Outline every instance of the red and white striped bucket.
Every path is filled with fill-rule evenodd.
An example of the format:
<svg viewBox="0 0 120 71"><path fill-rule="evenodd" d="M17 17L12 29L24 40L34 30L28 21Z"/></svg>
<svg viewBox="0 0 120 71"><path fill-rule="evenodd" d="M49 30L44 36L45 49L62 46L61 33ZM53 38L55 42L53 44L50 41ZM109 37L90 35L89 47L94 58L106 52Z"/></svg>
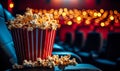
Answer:
<svg viewBox="0 0 120 71"><path fill-rule="evenodd" d="M15 47L17 56L18 58L18 62L21 64L24 59L25 61L25 59L34 61L39 57L43 59L48 58L46 57L51 56L54 42L56 31L57 30L48 30L50 29L45 30L39 29L37 28L32 31L28 31L27 29L17 28L13 28L15 29L11 29L12 34Z"/></svg>

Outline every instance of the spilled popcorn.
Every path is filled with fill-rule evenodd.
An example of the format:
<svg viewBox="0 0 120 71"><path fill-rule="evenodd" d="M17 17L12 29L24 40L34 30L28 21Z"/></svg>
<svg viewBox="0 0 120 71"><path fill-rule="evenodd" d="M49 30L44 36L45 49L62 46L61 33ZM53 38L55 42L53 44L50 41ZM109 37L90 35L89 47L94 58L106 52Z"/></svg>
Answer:
<svg viewBox="0 0 120 71"><path fill-rule="evenodd" d="M26 28L30 31L31 31L35 28L45 29L49 29L56 30L58 26L58 20L55 20L53 16L53 14L47 13L42 13L38 11L37 12L33 9L29 8L27 8L25 14L23 15L17 14L15 19L13 19L9 21L8 22L8 26L9 24L8 28L10 29L15 28Z"/></svg>
<svg viewBox="0 0 120 71"><path fill-rule="evenodd" d="M54 55L50 57L49 55L47 59L36 58L38 59L35 61L28 60L30 61L24 60L22 65L16 65L18 64L13 65L13 69L19 69L29 67L38 67L49 68L53 68L55 66L63 66L72 65L76 65L77 63L75 58L71 59L69 58L72 56L68 55L59 57L58 55Z"/></svg>

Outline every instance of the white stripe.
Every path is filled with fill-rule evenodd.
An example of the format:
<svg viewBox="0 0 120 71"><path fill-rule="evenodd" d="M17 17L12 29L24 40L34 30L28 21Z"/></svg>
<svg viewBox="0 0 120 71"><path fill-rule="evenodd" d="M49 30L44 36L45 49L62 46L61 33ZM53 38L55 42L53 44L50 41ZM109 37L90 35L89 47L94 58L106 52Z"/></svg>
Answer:
<svg viewBox="0 0 120 71"><path fill-rule="evenodd" d="M40 56L41 58L42 50L42 42L43 34L43 30L41 30L41 34L40 43Z"/></svg>

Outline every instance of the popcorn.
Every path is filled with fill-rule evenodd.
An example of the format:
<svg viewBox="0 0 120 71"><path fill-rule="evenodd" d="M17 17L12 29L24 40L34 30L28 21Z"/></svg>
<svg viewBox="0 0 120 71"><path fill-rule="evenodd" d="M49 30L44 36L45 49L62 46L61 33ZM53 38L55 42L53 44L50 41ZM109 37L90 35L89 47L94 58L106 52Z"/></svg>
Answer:
<svg viewBox="0 0 120 71"><path fill-rule="evenodd" d="M22 69L24 67L21 65L15 64L11 67L13 67L13 69Z"/></svg>
<svg viewBox="0 0 120 71"><path fill-rule="evenodd" d="M70 60L71 55L70 57L70 55L62 56L61 55L60 59L58 55L54 55L52 56L48 56L48 58L47 59L43 59L43 61L41 58L37 58L37 60L33 62L30 60L29 61L25 60L23 61L23 65L19 65L15 64L13 67L13 69L15 69L27 67L44 67L45 69L45 67L49 68L53 68L55 66L61 66L59 67L63 66L62 67L69 65L76 65L77 63L75 58L74 58Z"/></svg>
<svg viewBox="0 0 120 71"><path fill-rule="evenodd" d="M28 27L27 29L28 31L32 31L33 29L33 27Z"/></svg>
<svg viewBox="0 0 120 71"><path fill-rule="evenodd" d="M73 60L69 60L70 64L72 65L76 65L77 63L75 58L71 59Z"/></svg>
<svg viewBox="0 0 120 71"><path fill-rule="evenodd" d="M25 28L22 26L26 26L26 29L27 27L29 32L29 30L32 31L33 29L34 28L39 28L44 30L45 29L49 29L56 30L58 26L58 24L57 20L54 19L53 14L47 13L42 14L42 13L37 10L34 10L30 8L27 8L25 14L23 15L17 14L15 19L8 21L9 27L8 25L9 29L14 28Z"/></svg>

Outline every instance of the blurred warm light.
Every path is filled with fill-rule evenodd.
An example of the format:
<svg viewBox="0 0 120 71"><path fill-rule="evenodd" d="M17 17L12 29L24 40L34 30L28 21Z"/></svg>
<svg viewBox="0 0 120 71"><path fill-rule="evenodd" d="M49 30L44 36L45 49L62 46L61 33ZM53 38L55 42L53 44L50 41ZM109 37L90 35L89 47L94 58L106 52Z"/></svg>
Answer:
<svg viewBox="0 0 120 71"><path fill-rule="evenodd" d="M62 13L62 11L59 11L58 14L61 15Z"/></svg>
<svg viewBox="0 0 120 71"><path fill-rule="evenodd" d="M69 15L69 18L72 19L73 19L74 16L73 15Z"/></svg>
<svg viewBox="0 0 120 71"><path fill-rule="evenodd" d="M112 14L113 16L113 11L112 10L109 11L111 16Z"/></svg>
<svg viewBox="0 0 120 71"><path fill-rule="evenodd" d="M119 23L119 22L116 18L115 23Z"/></svg>
<svg viewBox="0 0 120 71"><path fill-rule="evenodd" d="M72 21L68 21L67 24L68 25L72 25Z"/></svg>
<svg viewBox="0 0 120 71"><path fill-rule="evenodd" d="M63 9L61 8L58 10L63 12Z"/></svg>
<svg viewBox="0 0 120 71"><path fill-rule="evenodd" d="M13 8L14 7L14 3L12 1L9 5L10 8Z"/></svg>
<svg viewBox="0 0 120 71"><path fill-rule="evenodd" d="M74 14L73 11L74 10L69 10L69 14Z"/></svg>
<svg viewBox="0 0 120 71"><path fill-rule="evenodd" d="M54 11L54 9L50 9L50 10L51 15Z"/></svg>
<svg viewBox="0 0 120 71"><path fill-rule="evenodd" d="M77 24L81 24L81 21L76 21Z"/></svg>
<svg viewBox="0 0 120 71"><path fill-rule="evenodd" d="M108 10L107 12L106 10L102 16L104 18L106 18L108 14Z"/></svg>
<svg viewBox="0 0 120 71"><path fill-rule="evenodd" d="M109 21L106 21L105 24L105 26L108 26L110 24Z"/></svg>
<svg viewBox="0 0 120 71"><path fill-rule="evenodd" d="M98 17L101 17L101 13L98 13Z"/></svg>
<svg viewBox="0 0 120 71"><path fill-rule="evenodd" d="M110 16L110 20L114 20L114 17L112 16Z"/></svg>
<svg viewBox="0 0 120 71"><path fill-rule="evenodd" d="M80 21L81 19L81 17L79 15L77 18L77 21Z"/></svg>
<svg viewBox="0 0 120 71"><path fill-rule="evenodd" d="M64 12L67 12L69 10L66 8L64 8Z"/></svg>
<svg viewBox="0 0 120 71"><path fill-rule="evenodd" d="M87 14L86 11L83 11L83 15L86 15Z"/></svg>
<svg viewBox="0 0 120 71"><path fill-rule="evenodd" d="M43 14L48 13L53 14L53 17L59 21L61 21L58 23L62 24L60 26L63 24L70 25L75 24L76 26L76 24L80 26L84 25L87 26L87 25L90 26L92 25L93 29L95 25L96 26L102 26L100 27L108 26L110 27L111 25L120 26L120 20L119 22L120 18L120 13L116 10L108 10L100 9L100 11L96 10L97 9L92 10L88 9L90 10L81 9L83 10L74 9L62 8L58 9L52 9L48 10L44 9L42 9L38 11L42 14L45 13ZM110 23L112 22L113 24ZM112 21L113 20L115 21Z"/></svg>
<svg viewBox="0 0 120 71"><path fill-rule="evenodd" d="M104 13L104 9L100 9L100 12L103 13Z"/></svg>
<svg viewBox="0 0 120 71"><path fill-rule="evenodd" d="M63 9L61 7L59 10L59 15L61 15L63 11Z"/></svg>
<svg viewBox="0 0 120 71"><path fill-rule="evenodd" d="M105 25L104 21L103 23L102 21L100 24L101 27L104 27Z"/></svg>
<svg viewBox="0 0 120 71"><path fill-rule="evenodd" d="M62 16L65 17L66 15L65 11L64 13L63 11Z"/></svg>
<svg viewBox="0 0 120 71"><path fill-rule="evenodd" d="M91 23L89 22L91 21L87 20L85 21L86 25L89 25Z"/></svg>
<svg viewBox="0 0 120 71"><path fill-rule="evenodd" d="M59 17L60 16L56 15L55 14L54 19L58 19Z"/></svg>
<svg viewBox="0 0 120 71"><path fill-rule="evenodd" d="M114 14L118 14L117 10L114 10Z"/></svg>
<svg viewBox="0 0 120 71"><path fill-rule="evenodd" d="M44 9L43 12L44 14L47 13L47 10Z"/></svg>
<svg viewBox="0 0 120 71"><path fill-rule="evenodd" d="M95 19L95 24L97 24L101 21L99 19Z"/></svg>
<svg viewBox="0 0 120 71"><path fill-rule="evenodd" d="M96 11L94 14L95 18L97 15Z"/></svg>
<svg viewBox="0 0 120 71"><path fill-rule="evenodd" d="M54 15L58 15L58 13L56 9L54 12Z"/></svg>

